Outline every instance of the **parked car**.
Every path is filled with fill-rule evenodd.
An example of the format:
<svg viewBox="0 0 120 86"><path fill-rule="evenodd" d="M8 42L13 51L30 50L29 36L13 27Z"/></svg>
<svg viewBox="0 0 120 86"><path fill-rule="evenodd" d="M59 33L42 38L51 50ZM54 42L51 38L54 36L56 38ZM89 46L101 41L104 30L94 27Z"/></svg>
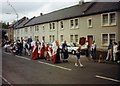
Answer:
<svg viewBox="0 0 120 86"><path fill-rule="evenodd" d="M76 50L80 47L76 46L76 44L74 43L67 43L68 52L74 54L76 54ZM85 44L86 45L82 45L81 48L81 53L84 54L85 54L85 52L87 49L87 45ZM62 45L61 43L60 48L62 51Z"/></svg>

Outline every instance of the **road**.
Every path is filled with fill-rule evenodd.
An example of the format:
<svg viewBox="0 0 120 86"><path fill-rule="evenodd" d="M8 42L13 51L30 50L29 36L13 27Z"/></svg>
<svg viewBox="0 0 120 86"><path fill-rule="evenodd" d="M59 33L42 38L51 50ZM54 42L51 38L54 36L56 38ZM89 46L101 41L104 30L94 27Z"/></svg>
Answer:
<svg viewBox="0 0 120 86"><path fill-rule="evenodd" d="M42 59L36 60L31 60L31 57L25 56L18 56L12 55L9 53L3 52L2 55L2 76L3 84L24 84L120 84L120 66L117 64L113 64L99 63L91 61L89 61L85 56L81 57L82 64L85 66L83 68L74 66L75 59L74 55L70 55L69 60L69 62L67 63L52 64L50 61L46 61Z"/></svg>

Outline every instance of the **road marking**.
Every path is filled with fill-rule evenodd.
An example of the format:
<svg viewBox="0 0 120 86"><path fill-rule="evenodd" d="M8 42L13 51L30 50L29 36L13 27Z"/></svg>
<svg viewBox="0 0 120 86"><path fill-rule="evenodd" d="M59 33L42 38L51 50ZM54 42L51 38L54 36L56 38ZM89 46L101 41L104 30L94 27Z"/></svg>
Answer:
<svg viewBox="0 0 120 86"><path fill-rule="evenodd" d="M16 55L15 54L16 57L28 60L32 60L31 59L24 57Z"/></svg>
<svg viewBox="0 0 120 86"><path fill-rule="evenodd" d="M1 77L5 82L11 86L13 85L6 79L0 75L0 79Z"/></svg>
<svg viewBox="0 0 120 86"><path fill-rule="evenodd" d="M13 55L11 53L3 52L6 54Z"/></svg>
<svg viewBox="0 0 120 86"><path fill-rule="evenodd" d="M39 63L48 65L54 67L55 67L66 70L71 71L73 70L65 67L64 67L51 64L40 61L38 61Z"/></svg>
<svg viewBox="0 0 120 86"><path fill-rule="evenodd" d="M102 76L96 75L95 77L103 79L112 81L116 82L120 82L119 80L114 79Z"/></svg>

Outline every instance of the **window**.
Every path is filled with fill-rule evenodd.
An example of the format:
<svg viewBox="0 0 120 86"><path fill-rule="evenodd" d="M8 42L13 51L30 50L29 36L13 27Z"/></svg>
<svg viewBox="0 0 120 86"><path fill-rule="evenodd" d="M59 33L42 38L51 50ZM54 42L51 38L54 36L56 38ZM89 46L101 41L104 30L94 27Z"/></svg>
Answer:
<svg viewBox="0 0 120 86"><path fill-rule="evenodd" d="M88 27L92 27L92 19L88 19Z"/></svg>
<svg viewBox="0 0 120 86"><path fill-rule="evenodd" d="M27 26L25 29L26 34L28 31Z"/></svg>
<svg viewBox="0 0 120 86"><path fill-rule="evenodd" d="M104 14L103 17L103 25L108 25L108 14Z"/></svg>
<svg viewBox="0 0 120 86"><path fill-rule="evenodd" d="M78 29L79 27L79 19L77 18L78 19L74 19L70 20L70 29Z"/></svg>
<svg viewBox="0 0 120 86"><path fill-rule="evenodd" d="M116 13L109 13L105 14L102 14L102 25L105 26L116 25Z"/></svg>
<svg viewBox="0 0 120 86"><path fill-rule="evenodd" d="M51 23L49 25L51 31L52 28Z"/></svg>
<svg viewBox="0 0 120 86"><path fill-rule="evenodd" d="M43 31L45 31L45 26L43 24Z"/></svg>
<svg viewBox="0 0 120 86"><path fill-rule="evenodd" d="M108 46L111 39L114 43L116 41L115 36L115 34L102 34L102 45Z"/></svg>
<svg viewBox="0 0 120 86"><path fill-rule="evenodd" d="M36 41L38 38L39 40L39 36L35 36Z"/></svg>
<svg viewBox="0 0 120 86"><path fill-rule="evenodd" d="M49 37L49 41L52 42L51 35Z"/></svg>
<svg viewBox="0 0 120 86"><path fill-rule="evenodd" d="M78 19L75 19L75 27L78 28Z"/></svg>
<svg viewBox="0 0 120 86"><path fill-rule="evenodd" d="M62 30L63 28L63 21L60 21L60 26Z"/></svg>
<svg viewBox="0 0 120 86"><path fill-rule="evenodd" d="M78 35L75 35L75 41L77 44L78 40Z"/></svg>
<svg viewBox="0 0 120 86"><path fill-rule="evenodd" d="M103 45L107 45L108 43L108 34L103 34L102 37L102 43Z"/></svg>
<svg viewBox="0 0 120 86"><path fill-rule="evenodd" d="M109 34L110 38L110 41L111 39L114 43L115 41L115 34Z"/></svg>
<svg viewBox="0 0 120 86"><path fill-rule="evenodd" d="M37 24L35 27L35 31L39 31L39 26Z"/></svg>
<svg viewBox="0 0 120 86"><path fill-rule="evenodd" d="M30 27L30 32L32 32L32 27Z"/></svg>
<svg viewBox="0 0 120 86"><path fill-rule="evenodd" d="M111 13L110 16L110 24L115 24L116 23L115 20L116 20L115 17L115 13Z"/></svg>
<svg viewBox="0 0 120 86"><path fill-rule="evenodd" d="M70 35L70 42L73 42L73 35Z"/></svg>
<svg viewBox="0 0 120 86"><path fill-rule="evenodd" d="M51 23L53 24L53 29L55 29L55 23Z"/></svg>
<svg viewBox="0 0 120 86"><path fill-rule="evenodd" d="M53 42L55 40L55 36L53 34Z"/></svg>
<svg viewBox="0 0 120 86"><path fill-rule="evenodd" d="M59 41L63 42L64 41L63 36L62 34L60 37L61 40Z"/></svg>
<svg viewBox="0 0 120 86"><path fill-rule="evenodd" d="M70 20L70 27L73 28L74 26L73 20Z"/></svg>
<svg viewBox="0 0 120 86"><path fill-rule="evenodd" d="M19 34L19 28L17 31L17 34Z"/></svg>

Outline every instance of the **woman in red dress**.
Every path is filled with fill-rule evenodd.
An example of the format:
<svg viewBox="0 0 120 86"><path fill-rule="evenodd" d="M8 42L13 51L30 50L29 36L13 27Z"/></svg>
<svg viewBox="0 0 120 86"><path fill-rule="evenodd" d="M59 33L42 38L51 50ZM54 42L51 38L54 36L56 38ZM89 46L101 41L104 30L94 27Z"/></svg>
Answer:
<svg viewBox="0 0 120 86"><path fill-rule="evenodd" d="M32 48L32 58L33 60L37 60L38 58L38 45L36 41L35 44Z"/></svg>

